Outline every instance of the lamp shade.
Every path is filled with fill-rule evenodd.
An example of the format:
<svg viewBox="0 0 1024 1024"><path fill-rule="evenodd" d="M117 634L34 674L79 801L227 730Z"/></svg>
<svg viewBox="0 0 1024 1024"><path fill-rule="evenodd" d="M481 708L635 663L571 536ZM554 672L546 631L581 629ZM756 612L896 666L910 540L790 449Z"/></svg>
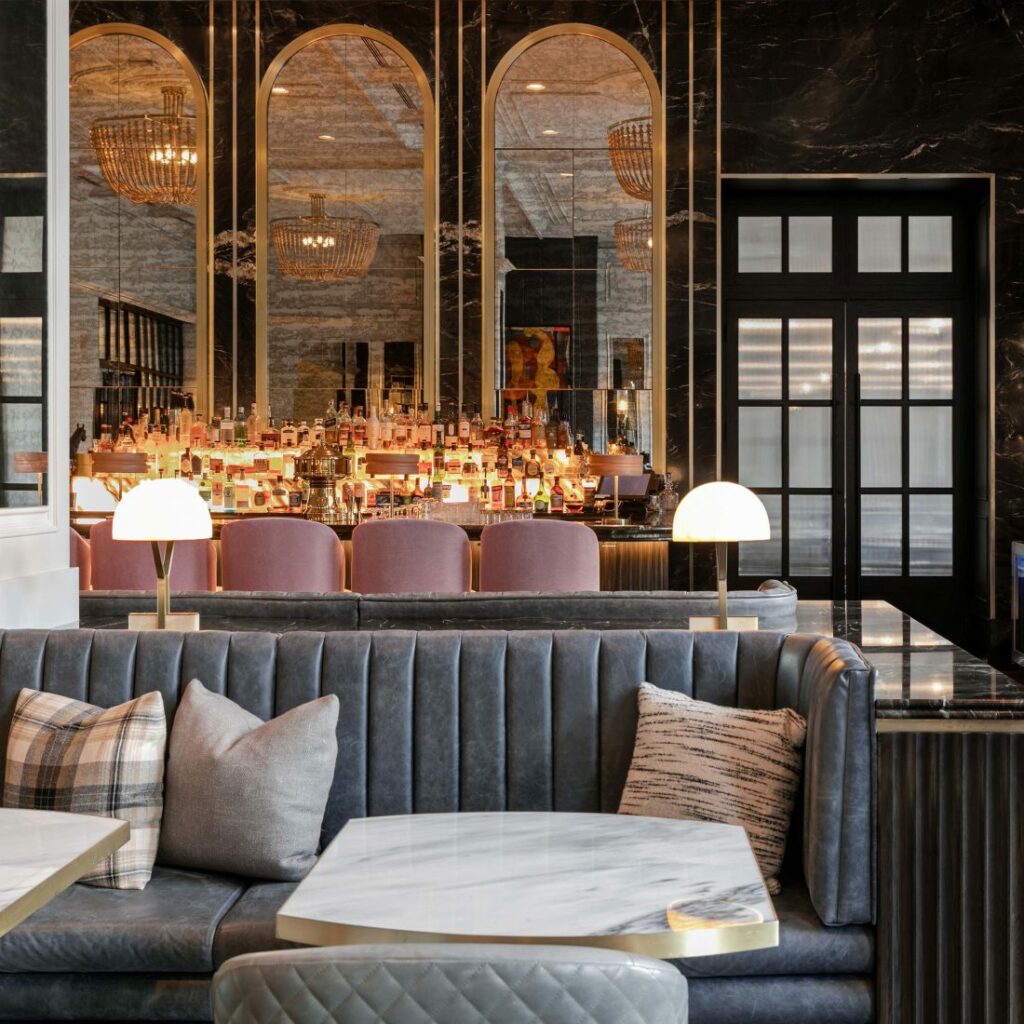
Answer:
<svg viewBox="0 0 1024 1024"><path fill-rule="evenodd" d="M755 493L736 483L717 481L696 487L685 495L676 510L673 522L672 540L687 542L722 542L768 540L770 536L770 527L766 509Z"/></svg>
<svg viewBox="0 0 1024 1024"><path fill-rule="evenodd" d="M182 479L145 480L125 494L115 510L112 527L112 539L123 541L171 541L205 539L212 537L212 523L209 510L195 488Z"/></svg>

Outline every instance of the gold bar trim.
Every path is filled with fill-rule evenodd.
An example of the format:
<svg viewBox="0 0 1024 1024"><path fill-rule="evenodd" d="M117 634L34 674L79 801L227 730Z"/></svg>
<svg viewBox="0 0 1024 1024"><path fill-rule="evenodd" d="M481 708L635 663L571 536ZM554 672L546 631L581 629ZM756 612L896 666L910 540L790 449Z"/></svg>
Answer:
<svg viewBox="0 0 1024 1024"><path fill-rule="evenodd" d="M652 399L654 427L651 460L655 471L664 472L666 455L665 248L665 178L664 109L661 88L648 63L630 43L617 34L592 24L568 22L548 26L528 34L505 52L488 83L486 79L486 27L483 28L482 53L484 94L482 140L482 303L481 360L482 409L497 411L494 404L495 376L494 360L496 348L494 324L495 261L493 252L495 235L495 172L494 117L497 94L507 72L525 51L546 39L566 35L585 35L607 42L630 59L644 79L650 98L653 134L654 177L652 203L653 234L655 241L652 264Z"/></svg>
<svg viewBox="0 0 1024 1024"><path fill-rule="evenodd" d="M281 50L270 64L259 86L256 115L256 400L264 411L269 403L269 354L267 328L268 308L268 239L269 235L268 154L268 115L272 88L279 74L290 58L310 44L324 39L343 36L372 39L387 47L401 57L415 77L420 90L424 115L423 135L424 157L424 219L423 242L424 270L423 305L423 366L434 370L422 373L424 400L432 407L437 398L439 305L436 292L439 266L437 122L433 92L423 68L408 48L386 33L364 25L339 23L319 27L298 37Z"/></svg>
<svg viewBox="0 0 1024 1024"><path fill-rule="evenodd" d="M69 42L70 51L96 38L114 35L128 35L145 39L163 49L181 66L191 86L197 121L197 137L207 141L198 154L195 243L196 287L196 408L201 411L208 408L212 398L213 361L210 354L212 305L211 298L213 268L210 205L211 181L209 156L211 149L209 98L203 82L191 61L179 47L166 37L152 30L132 24L115 22L87 27L73 34Z"/></svg>
<svg viewBox="0 0 1024 1024"><path fill-rule="evenodd" d="M876 734L957 734L999 734L1024 733L1024 718L1012 719L924 718L876 718Z"/></svg>

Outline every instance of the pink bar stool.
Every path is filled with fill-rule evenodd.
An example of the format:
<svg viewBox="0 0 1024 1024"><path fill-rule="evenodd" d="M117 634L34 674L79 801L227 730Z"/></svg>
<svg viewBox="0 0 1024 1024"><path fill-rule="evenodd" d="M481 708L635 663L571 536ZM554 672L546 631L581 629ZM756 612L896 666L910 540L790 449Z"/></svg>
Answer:
<svg viewBox="0 0 1024 1024"><path fill-rule="evenodd" d="M516 520L486 526L482 532L480 550L480 592L514 591L557 592L600 591L600 560L598 540L593 531L582 524L553 520Z"/></svg>
<svg viewBox="0 0 1024 1024"><path fill-rule="evenodd" d="M345 566L344 551L340 541L329 526L308 520L273 517L261 520L246 520L224 525L220 532L222 585L225 591L260 591L325 593L343 591Z"/></svg>
<svg viewBox="0 0 1024 1024"><path fill-rule="evenodd" d="M89 542L73 528L70 528L70 568L79 568L79 591L87 591L91 589L92 566L91 548Z"/></svg>
<svg viewBox="0 0 1024 1024"><path fill-rule="evenodd" d="M102 520L91 527L89 540L92 557L92 589L97 590L126 590L153 591L156 585L156 576L151 546L148 542L114 541L111 536L112 520ZM180 541L175 544L170 583L171 591L214 591L216 587L216 552L213 542L209 540Z"/></svg>
<svg viewBox="0 0 1024 1024"><path fill-rule="evenodd" d="M465 531L455 524L435 521L394 519L370 521L359 525L352 533L352 591L366 594L401 593L462 593L470 591L472 566L470 543Z"/></svg>

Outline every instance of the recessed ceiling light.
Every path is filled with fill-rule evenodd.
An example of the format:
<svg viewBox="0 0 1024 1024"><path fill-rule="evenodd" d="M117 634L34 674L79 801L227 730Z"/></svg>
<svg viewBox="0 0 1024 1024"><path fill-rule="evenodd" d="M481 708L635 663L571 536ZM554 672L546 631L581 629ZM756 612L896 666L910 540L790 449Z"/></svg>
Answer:
<svg viewBox="0 0 1024 1024"><path fill-rule="evenodd" d="M546 85L541 82L530 82L525 85L526 90L533 92L540 92L546 90Z"/></svg>
<svg viewBox="0 0 1024 1024"><path fill-rule="evenodd" d="M542 130L541 134L544 136L556 136L561 133L557 130L549 128Z"/></svg>
<svg viewBox="0 0 1024 1024"><path fill-rule="evenodd" d="M320 134L317 138L321 141L335 141L335 137L331 135L327 134Z"/></svg>
<svg viewBox="0 0 1024 1024"><path fill-rule="evenodd" d="M560 176L564 178L571 178L574 176L573 172L560 172Z"/></svg>
<svg viewBox="0 0 1024 1024"><path fill-rule="evenodd" d="M272 86L272 94L279 95L285 95L289 93L288 88L283 86Z"/></svg>

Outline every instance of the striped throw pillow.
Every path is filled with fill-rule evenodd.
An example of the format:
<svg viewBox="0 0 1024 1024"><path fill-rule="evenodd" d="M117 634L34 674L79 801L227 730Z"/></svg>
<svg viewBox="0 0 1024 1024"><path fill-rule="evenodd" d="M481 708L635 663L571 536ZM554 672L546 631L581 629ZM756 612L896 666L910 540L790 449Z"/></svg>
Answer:
<svg viewBox="0 0 1024 1024"><path fill-rule="evenodd" d="M112 708L104 709L53 693L21 689L9 733L3 796L4 807L52 810L119 818L130 823L130 837L127 843L80 879L95 886L123 889L143 889L149 881L156 856L162 811L166 726L162 697L152 692Z"/></svg>
<svg viewBox="0 0 1024 1024"><path fill-rule="evenodd" d="M618 813L719 822L744 826L770 893L780 892L777 876L782 863L790 821L802 768L802 749L806 734L806 719L790 709L758 710L718 706L644 683L639 688L639 719L633 755Z"/></svg>

